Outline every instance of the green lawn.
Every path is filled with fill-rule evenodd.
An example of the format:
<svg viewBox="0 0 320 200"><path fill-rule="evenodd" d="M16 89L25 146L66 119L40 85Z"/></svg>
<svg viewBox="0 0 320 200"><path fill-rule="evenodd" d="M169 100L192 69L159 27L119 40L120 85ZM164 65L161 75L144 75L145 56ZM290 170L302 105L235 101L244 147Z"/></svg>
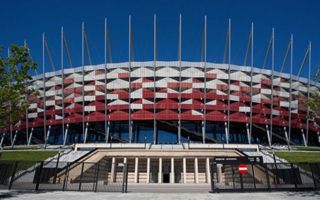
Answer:
<svg viewBox="0 0 320 200"><path fill-rule="evenodd" d="M5 151L1 153L0 161L2 161L5 163L11 163L12 167L14 163L14 161L19 161L17 164L17 171L23 170L27 169L40 161L42 161L57 154L59 152L57 151Z"/></svg>
<svg viewBox="0 0 320 200"><path fill-rule="evenodd" d="M314 162L320 162L320 151L312 151L308 152L275 152L275 156L276 154L278 157L286 159L287 161L295 163L300 162L309 162L307 163Z"/></svg>
<svg viewBox="0 0 320 200"><path fill-rule="evenodd" d="M1 153L0 161L1 160L6 160L23 161L42 161L57 154L59 152L57 151L5 151Z"/></svg>

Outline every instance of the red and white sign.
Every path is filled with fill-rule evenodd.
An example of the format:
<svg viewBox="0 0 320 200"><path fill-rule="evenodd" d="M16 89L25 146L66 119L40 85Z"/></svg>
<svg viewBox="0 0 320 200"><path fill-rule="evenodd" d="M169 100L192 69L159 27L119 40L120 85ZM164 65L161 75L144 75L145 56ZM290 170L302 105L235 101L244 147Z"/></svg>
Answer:
<svg viewBox="0 0 320 200"><path fill-rule="evenodd" d="M240 164L238 168L239 172L243 175L245 175L248 171L247 165L245 164Z"/></svg>

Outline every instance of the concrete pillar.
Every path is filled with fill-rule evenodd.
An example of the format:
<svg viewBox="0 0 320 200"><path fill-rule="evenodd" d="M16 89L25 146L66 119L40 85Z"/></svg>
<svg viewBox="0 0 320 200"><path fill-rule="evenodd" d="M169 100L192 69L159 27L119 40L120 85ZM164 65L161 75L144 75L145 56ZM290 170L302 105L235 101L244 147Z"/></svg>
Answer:
<svg viewBox="0 0 320 200"><path fill-rule="evenodd" d="M195 176L195 183L198 183L198 159L197 156L194 160L194 169L195 171L194 170Z"/></svg>
<svg viewBox="0 0 320 200"><path fill-rule="evenodd" d="M135 183L138 183L138 175L139 171L138 173L139 168L138 170L139 163L139 159L137 156L135 159L135 173L134 171L135 175L134 173L134 179Z"/></svg>
<svg viewBox="0 0 320 200"><path fill-rule="evenodd" d="M159 168L158 179L158 183L162 183L162 159L160 156L159 161Z"/></svg>
<svg viewBox="0 0 320 200"><path fill-rule="evenodd" d="M114 157L112 157L111 173L111 182L115 182L115 174L116 162L116 158Z"/></svg>
<svg viewBox="0 0 320 200"><path fill-rule="evenodd" d="M171 168L170 179L170 183L175 183L175 177L174 162L174 158L171 158Z"/></svg>
<svg viewBox="0 0 320 200"><path fill-rule="evenodd" d="M222 181L222 164L217 164L217 183L221 183Z"/></svg>
<svg viewBox="0 0 320 200"><path fill-rule="evenodd" d="M145 182L150 183L150 159L148 156L147 161L147 181Z"/></svg>
<svg viewBox="0 0 320 200"><path fill-rule="evenodd" d="M183 161L183 183L187 183L187 178L186 175L187 177L186 170L186 159L184 156Z"/></svg>
<svg viewBox="0 0 320 200"><path fill-rule="evenodd" d="M211 179L210 168L210 161L208 157L206 159L206 176L207 180L206 181L207 183L211 183Z"/></svg>

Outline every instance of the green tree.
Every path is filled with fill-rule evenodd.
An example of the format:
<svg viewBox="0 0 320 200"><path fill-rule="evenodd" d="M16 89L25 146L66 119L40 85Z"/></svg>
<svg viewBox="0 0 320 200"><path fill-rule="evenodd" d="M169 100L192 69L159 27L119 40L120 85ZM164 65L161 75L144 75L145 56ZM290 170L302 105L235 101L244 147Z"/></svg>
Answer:
<svg viewBox="0 0 320 200"><path fill-rule="evenodd" d="M311 94L309 99L307 100L307 104L310 108L312 112L310 112L309 116L308 116L310 120L315 121L320 117L320 92L316 92ZM316 126L318 126L317 123Z"/></svg>
<svg viewBox="0 0 320 200"><path fill-rule="evenodd" d="M28 83L32 78L29 73L30 70L34 70L37 68L37 64L33 61L30 54L30 50L26 47L22 46L12 45L9 51L10 52L8 56L3 56L4 52L0 48L0 129L8 126L12 123L16 123L23 115L28 106L28 102L26 96L32 95L36 95L37 91L31 88L28 88Z"/></svg>

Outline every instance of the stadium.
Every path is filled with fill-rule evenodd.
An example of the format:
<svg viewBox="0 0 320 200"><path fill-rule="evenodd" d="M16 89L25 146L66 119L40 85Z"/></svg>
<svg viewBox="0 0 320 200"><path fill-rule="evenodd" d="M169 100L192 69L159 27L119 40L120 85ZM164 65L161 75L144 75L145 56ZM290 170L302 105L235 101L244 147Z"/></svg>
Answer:
<svg viewBox="0 0 320 200"><path fill-rule="evenodd" d="M305 102L309 91L314 92L318 91L319 84L312 82L308 88L308 79L293 77L292 84L288 74L270 71L252 67L253 76L250 76L251 67L230 65L230 77L227 64L221 64L197 62L140 62L108 64L106 73L105 65L84 66L84 78L81 68L66 69L62 76L61 71L46 73L45 90L46 107L43 112L44 103L43 98L39 97L33 99L28 112L28 126L24 121L18 126L14 126L14 130L24 132L27 125L31 136L43 142L43 124L46 119L48 144L66 144L88 142L104 142L112 140L120 142L137 143L151 142L158 143L176 143L187 142L189 138L192 142L215 143L245 143L268 144L270 139L267 134L273 124L273 132L272 143L286 144L287 133L291 108L291 142L297 144L304 144L304 134L309 132L308 144L313 145L317 144L317 129L312 122L307 122L307 108ZM42 93L44 93L42 77L35 77L32 84ZM273 114L271 120L271 91L273 79ZM63 141L62 126L65 126L66 141ZM16 138L17 142L27 143L22 139ZM62 99L62 87L64 87L64 98ZM252 121L252 134L249 133ZM85 135L82 133L83 122ZM64 77L63 86L61 77ZM250 99L251 90L253 94ZM62 111L62 100L64 104Z"/></svg>
<svg viewBox="0 0 320 200"><path fill-rule="evenodd" d="M107 63L108 43L108 30L105 24L105 64L92 65L84 23L82 29L82 67L64 68L62 61L61 69L50 72L45 72L45 54L43 54L43 74L34 76L28 86L38 91L40 95L27 97L30 105L23 118L6 129L2 130L2 143L7 145L24 144L54 144L65 145L77 143L107 143L111 142L132 143L179 144L188 142L195 143L217 143L260 144L264 145L285 144L319 145L319 128L316 121L312 121L308 117L312 112L306 103L311 94L319 91L320 84L312 80L310 75L311 61L311 42L309 45L298 74L294 76L288 57L292 57L292 46L293 39L291 38L282 66L274 66L274 31L273 29L263 67L253 66L253 24L250 32L244 65L233 65L230 60L231 48L231 21L229 21L225 51L225 58L223 63L212 63L206 61L206 41L203 46L203 53L201 62L189 62L181 60L181 17L180 15L178 61L157 61L156 38L156 22L154 29L154 61L134 62L132 58L132 46L131 17L129 17L129 57L128 62L118 63ZM70 60L69 52L62 28L61 34L62 57L65 49ZM53 63L46 39L43 34L43 52L47 51L50 62ZM89 65L84 64L85 48L87 52ZM301 71L308 70L308 78L301 77ZM284 73L283 68L290 65L290 73ZM206 17L205 19L204 41L206 40ZM247 64L247 58L251 57L251 65ZM269 58L271 67L265 66ZM310 63L308 69L304 67L306 63ZM275 68L282 68L278 72Z"/></svg>

